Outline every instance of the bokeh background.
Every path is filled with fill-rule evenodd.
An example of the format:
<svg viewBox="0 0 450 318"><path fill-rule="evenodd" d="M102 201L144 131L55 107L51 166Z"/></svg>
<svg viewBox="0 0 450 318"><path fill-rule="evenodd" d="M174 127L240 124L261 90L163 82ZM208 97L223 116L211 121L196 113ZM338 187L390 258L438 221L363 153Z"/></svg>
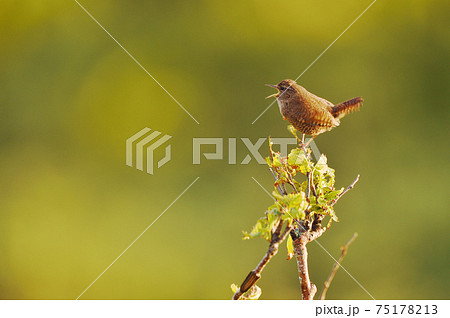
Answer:
<svg viewBox="0 0 450 318"><path fill-rule="evenodd" d="M263 99L274 91L263 84L297 77L372 1L146 1L80 1L119 42L188 109L200 124L196 123L90 19L74 1L8 1L0 1L0 299L75 299L198 176L198 181L84 294L81 299L231 299L230 283L239 284L265 253L267 243L261 239L242 241L241 230L249 230L272 201L251 178L259 180L270 192L274 183L267 169L253 160L247 165L228 165L226 161L202 161L201 165L192 165L192 137L247 137L254 141L263 136L290 137L276 104L252 124L271 101ZM355 231L360 234L342 264L376 299L449 299L449 172L449 54L448 0L385 1L378 0L298 81L305 88L336 103L358 95L366 99L362 111L345 118L340 127L317 138L315 142L337 172L337 186L347 186L359 172L361 182L335 206L340 220L319 240L334 256ZM125 165L125 140L145 126L172 135L172 160L152 176ZM295 261L285 261L285 245L264 272L259 284L263 290L262 299L298 299L300 294ZM340 269L328 293L328 299L369 299L368 295ZM312 281L321 287L334 262L315 244L310 244L310 269ZM238 142L238 163L248 154ZM262 148L267 155L267 142Z"/></svg>

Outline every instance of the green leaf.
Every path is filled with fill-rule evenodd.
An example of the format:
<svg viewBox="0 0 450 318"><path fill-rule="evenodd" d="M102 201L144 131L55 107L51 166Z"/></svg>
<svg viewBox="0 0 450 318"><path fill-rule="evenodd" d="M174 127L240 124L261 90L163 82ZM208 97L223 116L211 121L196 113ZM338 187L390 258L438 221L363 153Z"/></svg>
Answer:
<svg viewBox="0 0 450 318"><path fill-rule="evenodd" d="M343 189L343 188L339 190L334 190L326 191L324 195L324 198L329 202L335 200L340 193L342 193Z"/></svg>
<svg viewBox="0 0 450 318"><path fill-rule="evenodd" d="M271 211L267 213L267 219L268 223L267 228L267 232L268 232L272 233L275 229L275 228L278 224L281 218L281 213L276 209L272 209Z"/></svg>
<svg viewBox="0 0 450 318"><path fill-rule="evenodd" d="M290 216L296 219L304 220L305 218L305 214L304 209L300 209L297 207L293 207L295 208L291 208L289 212Z"/></svg>
<svg viewBox="0 0 450 318"><path fill-rule="evenodd" d="M268 235L270 241L270 231L268 231L268 222L266 218L260 218L249 233L245 231L243 231L243 240L245 240L260 236L263 236L266 240Z"/></svg>
<svg viewBox="0 0 450 318"><path fill-rule="evenodd" d="M325 197L321 195L321 197L320 195L317 199L317 204L320 205L325 205L329 202L325 199Z"/></svg>
<svg viewBox="0 0 450 318"><path fill-rule="evenodd" d="M292 149L288 156L288 164L292 166L298 166L302 164L306 159L304 152L299 149L300 148L294 148L296 149Z"/></svg>
<svg viewBox="0 0 450 318"><path fill-rule="evenodd" d="M315 166L319 171L323 170L328 168L327 161L327 157L323 154L322 154L319 159Z"/></svg>
<svg viewBox="0 0 450 318"><path fill-rule="evenodd" d="M273 166L275 167L279 167L281 166L281 162L278 156L275 155L273 158Z"/></svg>
<svg viewBox="0 0 450 318"><path fill-rule="evenodd" d="M288 259L291 259L293 254L294 254L294 250L293 243L291 235L288 235L287 242Z"/></svg>
<svg viewBox="0 0 450 318"><path fill-rule="evenodd" d="M299 148L295 148L294 150L293 148L287 158L287 162L291 169L295 170L295 172L299 171L303 174L305 174L309 171L311 170L310 167L310 161L307 159L303 150Z"/></svg>
<svg viewBox="0 0 450 318"><path fill-rule="evenodd" d="M339 220L337 216L334 212L334 208L333 210L331 207L329 212L331 216L333 221L338 222L339 222Z"/></svg>
<svg viewBox="0 0 450 318"><path fill-rule="evenodd" d="M284 198L284 196L275 191L273 191L272 194L275 199L279 200L283 200Z"/></svg>
<svg viewBox="0 0 450 318"><path fill-rule="evenodd" d="M303 192L299 192L295 194L290 194L288 195L289 201L289 207L299 207L304 201L305 203L305 193Z"/></svg>

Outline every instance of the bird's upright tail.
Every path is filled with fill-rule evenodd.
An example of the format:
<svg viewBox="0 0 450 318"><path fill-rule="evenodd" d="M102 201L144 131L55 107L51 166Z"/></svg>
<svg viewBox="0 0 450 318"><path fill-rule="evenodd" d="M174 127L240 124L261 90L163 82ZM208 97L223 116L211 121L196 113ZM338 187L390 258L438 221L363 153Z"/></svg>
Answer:
<svg viewBox="0 0 450 318"><path fill-rule="evenodd" d="M359 108L362 106L363 99L361 97L358 97L351 99L336 105L332 108L331 112L334 117L338 119L342 118L348 114L360 109Z"/></svg>

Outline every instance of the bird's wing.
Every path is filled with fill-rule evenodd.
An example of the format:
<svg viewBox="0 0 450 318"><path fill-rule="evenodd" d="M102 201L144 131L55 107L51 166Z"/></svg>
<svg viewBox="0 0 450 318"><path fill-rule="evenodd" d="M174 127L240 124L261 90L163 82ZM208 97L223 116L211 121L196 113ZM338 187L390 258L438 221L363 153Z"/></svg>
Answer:
<svg viewBox="0 0 450 318"><path fill-rule="evenodd" d="M333 103L323 98L316 96L318 100L320 100L322 103L323 104L330 107L333 107L334 105Z"/></svg>
<svg viewBox="0 0 450 318"><path fill-rule="evenodd" d="M333 103L312 93L308 91L308 99L313 100L317 103L322 107L326 108L329 107L333 107L334 105Z"/></svg>
<svg viewBox="0 0 450 318"><path fill-rule="evenodd" d="M339 125L339 121L332 115L331 111L334 105L334 104L329 101L325 99L315 95L309 92L308 101L309 108L311 116L314 120L313 121L319 126L330 127L334 127Z"/></svg>
<svg viewBox="0 0 450 318"><path fill-rule="evenodd" d="M339 126L339 120L333 117L333 116L327 108L316 108L315 110L315 114L313 115L314 121L315 122L317 126L330 127L334 127Z"/></svg>

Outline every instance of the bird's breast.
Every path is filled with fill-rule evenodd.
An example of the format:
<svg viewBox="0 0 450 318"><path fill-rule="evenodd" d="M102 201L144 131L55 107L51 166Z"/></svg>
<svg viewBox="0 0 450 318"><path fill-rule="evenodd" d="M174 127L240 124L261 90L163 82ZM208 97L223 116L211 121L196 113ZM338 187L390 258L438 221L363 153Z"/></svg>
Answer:
<svg viewBox="0 0 450 318"><path fill-rule="evenodd" d="M282 116L286 118L288 115L289 106L289 102L285 100L282 100L277 98L277 102L279 107L280 112L282 115Z"/></svg>
<svg viewBox="0 0 450 318"><path fill-rule="evenodd" d="M277 97L277 102L279 107L280 113L282 113L282 109L283 105L282 106L283 102L279 99Z"/></svg>

